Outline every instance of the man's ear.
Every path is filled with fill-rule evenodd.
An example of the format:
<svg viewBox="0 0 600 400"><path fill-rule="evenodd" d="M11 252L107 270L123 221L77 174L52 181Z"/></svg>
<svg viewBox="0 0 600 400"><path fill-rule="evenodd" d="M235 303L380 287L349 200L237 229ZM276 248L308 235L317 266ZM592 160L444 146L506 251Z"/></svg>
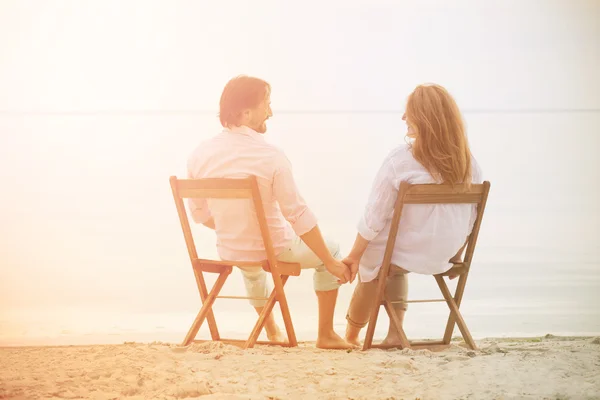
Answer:
<svg viewBox="0 0 600 400"><path fill-rule="evenodd" d="M252 110L250 109L244 109L242 113L242 118L247 121L249 121L251 118L252 114Z"/></svg>

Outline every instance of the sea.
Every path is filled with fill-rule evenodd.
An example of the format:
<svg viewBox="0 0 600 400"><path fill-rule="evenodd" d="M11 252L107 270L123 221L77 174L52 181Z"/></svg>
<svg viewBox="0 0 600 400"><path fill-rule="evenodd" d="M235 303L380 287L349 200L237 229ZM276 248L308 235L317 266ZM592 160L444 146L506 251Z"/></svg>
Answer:
<svg viewBox="0 0 600 400"><path fill-rule="evenodd" d="M185 177L187 157L198 144L221 131L216 111L147 110L115 112L110 111L41 113L2 112L0 120L0 346L101 344L130 342L181 342L201 305L169 186L169 176ZM473 337L536 337L544 335L600 335L600 158L600 110L490 110L464 109L464 115L471 149L492 186L461 309ZM275 111L265 139L283 149L292 163L296 182L306 201L317 216L323 234L340 243L342 254L350 251L374 176L386 155L404 142L406 129L400 110ZM317 305L309 269L298 278L291 278L286 288L293 321L299 341L316 340ZM405 319L405 330L410 338L441 338L449 311L444 303L411 303ZM245 339L258 316L246 301L222 299L215 304L216 319L223 337ZM414 275L409 278L409 299L438 299L442 297L432 277ZM214 233L201 226L193 227L198 253L205 258L216 257ZM341 287L335 313L335 329L343 335L346 311L355 285ZM235 270L222 292L226 295L244 295L241 275ZM389 324L382 312L375 336L382 339ZM210 337L204 325L197 338Z"/></svg>

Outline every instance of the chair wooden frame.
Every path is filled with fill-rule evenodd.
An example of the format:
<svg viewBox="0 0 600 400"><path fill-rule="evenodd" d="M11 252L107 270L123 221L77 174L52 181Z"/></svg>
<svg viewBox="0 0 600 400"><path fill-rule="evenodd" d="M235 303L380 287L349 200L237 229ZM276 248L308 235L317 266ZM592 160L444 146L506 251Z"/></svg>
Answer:
<svg viewBox="0 0 600 400"><path fill-rule="evenodd" d="M393 328L398 331L400 338L400 348L436 348L449 346L455 325L458 325L460 332L468 347L476 350L476 345L459 310L462 300L487 200L491 182L486 181L481 184L473 184L468 188L462 185L419 184L415 185L405 182L401 183L395 205L388 239L379 278L376 294L376 301L371 312L367 331L363 347L363 351L372 347L379 348L389 348L398 346L386 346L379 344L373 344L373 337L380 308L383 304ZM450 270L441 274L433 275L443 295L443 299L405 301L404 303L447 302L450 312L443 339L436 341L409 341L392 306L393 302L385 297L385 283L390 271L392 254L395 244L404 204L477 204L477 217L466 245L466 253L463 261L459 263L454 263ZM443 278L447 276L459 276L456 290L453 296Z"/></svg>
<svg viewBox="0 0 600 400"><path fill-rule="evenodd" d="M256 344L279 345L293 347L298 345L284 289L288 276L300 276L300 265L296 263L286 263L277 260L273 247L257 181L255 175L245 179L223 179L219 178L203 179L180 179L171 175L170 183L176 207L200 296L203 304L181 345L186 346L193 342L204 342L195 338L204 321L208 320L212 341L220 341L250 349ZM206 199L210 198L231 199L248 199L253 202L266 252L267 259L261 262L244 262L202 259L198 257L183 199L185 198ZM232 270L233 266L244 267L261 267L273 277L274 288L268 298L262 298L266 303L247 341L232 339L224 339L220 337L212 306L217 298L232 299L251 299L244 296L218 296ZM281 342L261 342L257 340L263 328L267 318L271 313L276 302L279 303L289 343ZM215 273L219 275L212 289L208 292L203 273Z"/></svg>

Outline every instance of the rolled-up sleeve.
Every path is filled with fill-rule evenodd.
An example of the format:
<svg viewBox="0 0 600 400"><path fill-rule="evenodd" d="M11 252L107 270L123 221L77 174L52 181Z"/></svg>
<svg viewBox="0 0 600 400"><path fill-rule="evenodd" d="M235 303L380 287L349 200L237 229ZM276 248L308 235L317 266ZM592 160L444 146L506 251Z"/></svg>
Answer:
<svg viewBox="0 0 600 400"><path fill-rule="evenodd" d="M189 210L193 220L196 223L202 224L206 222L212 218L208 205L207 200L203 198L201 199L197 199L189 198L187 201ZM188 164L187 179L195 179L193 171L193 159Z"/></svg>
<svg viewBox="0 0 600 400"><path fill-rule="evenodd" d="M391 219L396 199L397 199L398 189L395 184L396 176L392 160L389 155L380 168L376 176L363 214L357 226L358 232L363 238L370 241L374 239L384 228L388 219Z"/></svg>
<svg viewBox="0 0 600 400"><path fill-rule="evenodd" d="M281 211L284 217L291 225L296 234L300 236L308 232L317 225L317 218L309 208L299 192L293 177L291 164L284 154L279 154L276 158L276 163L273 181L273 193L276 200L279 204Z"/></svg>

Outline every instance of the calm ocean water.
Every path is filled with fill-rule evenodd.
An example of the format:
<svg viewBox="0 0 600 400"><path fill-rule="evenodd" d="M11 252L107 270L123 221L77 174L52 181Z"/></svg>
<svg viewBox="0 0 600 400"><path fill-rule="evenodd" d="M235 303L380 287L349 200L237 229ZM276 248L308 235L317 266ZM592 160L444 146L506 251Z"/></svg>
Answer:
<svg viewBox="0 0 600 400"><path fill-rule="evenodd" d="M0 212L0 345L101 343L130 341L181 340L200 305L168 183L169 175L184 176L187 156L196 144L221 130L215 115L190 113L106 114L71 115L0 114L0 178L3 184ZM597 245L600 238L600 163L596 154L600 146L600 112L483 113L465 111L471 147L492 187L462 310L474 336L531 336L547 334L600 334L600 253ZM403 141L405 129L400 113L279 113L275 110L266 139L283 148L292 162L298 186L319 218L323 232L340 242L343 253L350 249L373 176L387 153ZM316 299L313 293L311 272L306 270L300 278L289 282L287 292L297 333L301 340L313 340L316 335ZM413 337L438 337L443 331L447 311L444 303L411 305L406 322L407 333ZM227 300L217 306L217 319L224 333L243 338L256 318L248 304ZM410 281L410 298L440 297L432 277L413 276ZM200 255L215 256L214 235L204 228L194 228ZM354 287L341 288L335 323L343 333L345 311ZM234 295L244 289L238 274L231 279L224 290ZM383 336L388 323L382 319L376 332Z"/></svg>

